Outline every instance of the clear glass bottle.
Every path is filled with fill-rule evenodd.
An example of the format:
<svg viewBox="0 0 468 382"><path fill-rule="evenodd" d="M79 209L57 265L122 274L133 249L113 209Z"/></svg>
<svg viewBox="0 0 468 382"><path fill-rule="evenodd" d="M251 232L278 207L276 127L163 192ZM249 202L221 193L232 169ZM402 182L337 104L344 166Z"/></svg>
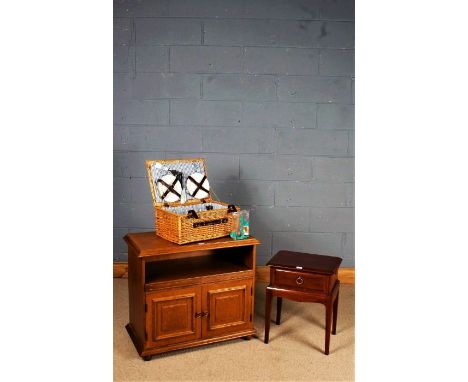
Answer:
<svg viewBox="0 0 468 382"><path fill-rule="evenodd" d="M239 235L240 237L240 213L238 212L233 212L232 215L233 217L231 231L230 235L231 237L236 239Z"/></svg>
<svg viewBox="0 0 468 382"><path fill-rule="evenodd" d="M242 238L246 238L249 237L249 211L247 210L242 210L240 213L240 225L241 225L240 229Z"/></svg>

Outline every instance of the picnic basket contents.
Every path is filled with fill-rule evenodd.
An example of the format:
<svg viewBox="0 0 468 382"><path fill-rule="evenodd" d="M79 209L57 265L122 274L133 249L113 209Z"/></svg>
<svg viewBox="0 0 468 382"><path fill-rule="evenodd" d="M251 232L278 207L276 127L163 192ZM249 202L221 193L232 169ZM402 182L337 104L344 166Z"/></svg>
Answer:
<svg viewBox="0 0 468 382"><path fill-rule="evenodd" d="M155 215L155 227L157 235L167 240L178 244L182 244L229 236L233 225L233 214L241 209L238 207L212 198L212 194L215 195L210 186L204 158L195 158L193 159L161 160L147 160L146 165Z"/></svg>

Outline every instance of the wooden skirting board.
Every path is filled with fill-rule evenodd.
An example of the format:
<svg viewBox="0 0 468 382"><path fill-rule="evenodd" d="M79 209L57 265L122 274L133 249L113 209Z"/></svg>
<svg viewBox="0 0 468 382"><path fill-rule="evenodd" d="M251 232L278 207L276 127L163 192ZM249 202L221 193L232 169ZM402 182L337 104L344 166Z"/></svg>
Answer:
<svg viewBox="0 0 468 382"><path fill-rule="evenodd" d="M338 277L342 284L355 284L355 268L339 268L338 273ZM128 264L125 262L113 262L113 278L126 278L128 275ZM269 282L269 266L258 266L256 269L256 277L258 281Z"/></svg>

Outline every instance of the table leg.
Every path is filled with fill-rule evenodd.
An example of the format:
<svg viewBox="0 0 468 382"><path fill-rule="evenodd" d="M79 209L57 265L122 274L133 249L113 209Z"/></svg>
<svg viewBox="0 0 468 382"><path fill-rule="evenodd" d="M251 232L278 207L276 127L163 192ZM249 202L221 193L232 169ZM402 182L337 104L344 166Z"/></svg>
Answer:
<svg viewBox="0 0 468 382"><path fill-rule="evenodd" d="M330 298L325 305L326 307L326 327L325 332L326 330L325 337L325 354L328 355L329 353L330 333L331 326L332 310L332 299Z"/></svg>
<svg viewBox="0 0 468 382"><path fill-rule="evenodd" d="M281 316L282 304L282 297L277 297L277 308L276 321L276 325L280 325Z"/></svg>
<svg viewBox="0 0 468 382"><path fill-rule="evenodd" d="M338 290L333 306L333 321L332 334L335 335L336 335L337 316L338 308L339 294L339 290Z"/></svg>
<svg viewBox="0 0 468 382"><path fill-rule="evenodd" d="M269 337L271 312L272 292L267 287L266 292L265 315L265 332L264 343L268 345Z"/></svg>

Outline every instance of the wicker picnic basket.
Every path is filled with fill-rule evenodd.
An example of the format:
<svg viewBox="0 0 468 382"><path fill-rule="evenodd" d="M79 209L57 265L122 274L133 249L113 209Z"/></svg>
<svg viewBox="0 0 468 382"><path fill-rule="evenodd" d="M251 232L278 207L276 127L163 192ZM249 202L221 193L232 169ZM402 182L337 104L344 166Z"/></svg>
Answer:
<svg viewBox="0 0 468 382"><path fill-rule="evenodd" d="M189 175L196 173L200 173L207 177L205 159L200 158L192 159L168 160L147 160L146 165L154 209L156 234L164 239L178 244L182 244L228 236L231 230L233 219L232 212L239 211L239 207L216 200L210 196L215 193L210 189L209 195L202 200L192 197L186 189L186 182ZM174 202L166 202L158 190L158 180L165 175L172 173L181 174L182 192L181 200Z"/></svg>

